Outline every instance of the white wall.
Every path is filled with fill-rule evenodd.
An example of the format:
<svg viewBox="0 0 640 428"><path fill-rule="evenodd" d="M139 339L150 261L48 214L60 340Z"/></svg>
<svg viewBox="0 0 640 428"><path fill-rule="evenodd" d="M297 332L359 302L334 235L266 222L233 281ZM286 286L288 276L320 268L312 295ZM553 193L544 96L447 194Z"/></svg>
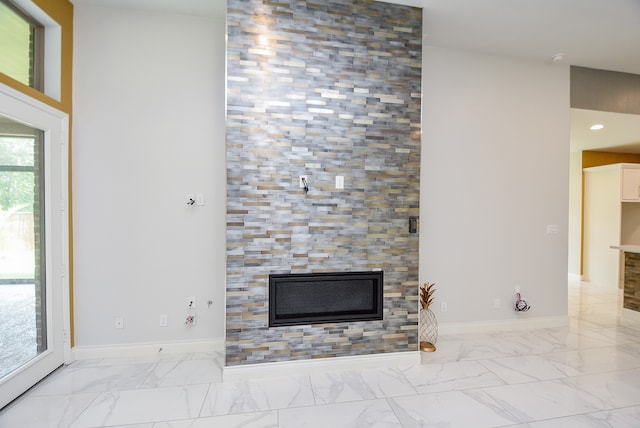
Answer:
<svg viewBox="0 0 640 428"><path fill-rule="evenodd" d="M579 278L581 274L580 264L581 262L582 222L582 152L570 152L570 159L569 218L568 249L568 273L575 278Z"/></svg>
<svg viewBox="0 0 640 428"><path fill-rule="evenodd" d="M224 338L223 301L225 278L224 22L201 18L79 5L75 6L73 179L74 203L75 320L76 346L89 346ZM569 68L425 47L423 101L424 122L421 190L420 279L438 283L436 315L441 323L563 316L567 314L567 234L569 170ZM182 324L187 296L199 298L198 325L190 329ZM515 314L511 306L516 284L534 308L525 314ZM186 193L204 192L208 203L203 207L186 207ZM158 327L159 314L169 315L169 327ZM125 329L114 329L114 318L124 317ZM546 235L546 225L558 225L558 235ZM439 302L448 302L448 312L439 312ZM212 297L215 307L207 310L205 301ZM501 299L501 308L494 309L495 298Z"/></svg>
<svg viewBox="0 0 640 428"><path fill-rule="evenodd" d="M88 346L173 341L193 341L224 338L225 235L225 192L224 95L225 21L155 12L75 5L73 159L75 295L75 338L77 346ZM186 299L190 296L198 297L197 327L185 327ZM187 207L187 193L205 193L206 205L202 207ZM160 314L168 314L169 327L159 327ZM124 317L124 329L114 329L115 317ZM207 308L207 299L215 301L212 308Z"/></svg>
<svg viewBox="0 0 640 428"><path fill-rule="evenodd" d="M457 323L525 318L564 317L567 313L567 269L569 178L569 67L505 59L484 55L427 47L424 51L423 138L421 187L421 214L420 279L437 283L436 313L440 323ZM529 312L518 314L513 310L514 287L520 285L523 295L533 307ZM558 235L547 235L547 225L558 225ZM448 312L440 312L440 301L448 302ZM501 307L494 310L494 299L500 299Z"/></svg>

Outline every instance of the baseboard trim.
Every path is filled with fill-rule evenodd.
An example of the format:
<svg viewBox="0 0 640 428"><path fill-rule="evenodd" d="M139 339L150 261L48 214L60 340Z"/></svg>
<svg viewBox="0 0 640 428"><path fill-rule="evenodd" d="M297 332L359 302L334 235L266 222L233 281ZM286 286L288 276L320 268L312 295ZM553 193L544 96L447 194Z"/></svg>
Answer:
<svg viewBox="0 0 640 428"><path fill-rule="evenodd" d="M578 273L568 273L568 280L571 281L579 282L583 280L583 275L582 275Z"/></svg>
<svg viewBox="0 0 640 428"><path fill-rule="evenodd" d="M378 368L382 366L393 366L420 363L420 351L406 351L381 354L374 354L358 356L348 356L318 359L260 363L236 366L223 366L223 377L225 381L229 380L249 378L305 374L330 370L344 370L367 367Z"/></svg>
<svg viewBox="0 0 640 428"><path fill-rule="evenodd" d="M382 364L392 365L420 363L420 351L406 351L389 353L319 359L261 363L237 366L224 366L223 371L225 378L263 377L288 373L295 371L302 373L317 370L370 366L378 367ZM71 351L72 361L93 359L146 357L157 354L160 350L164 353L217 352L224 353L224 338L190 341L150 342L129 344L86 346L75 346ZM470 333L483 333L532 329L565 327L569 325L569 316L553 317L472 322L468 323L441 323L438 328L440 335ZM622 316L635 320L640 319L640 313L625 309Z"/></svg>
<svg viewBox="0 0 640 428"><path fill-rule="evenodd" d="M126 358L145 357L158 354L158 352L167 353L183 353L224 351L224 339L208 339L189 341L153 342L112 345L86 346L77 346L71 349L73 361L78 360L113 358Z"/></svg>
<svg viewBox="0 0 640 428"><path fill-rule="evenodd" d="M569 325L569 316L563 316L561 317L551 317L524 319L517 319L486 321L481 321L466 323L451 323L439 324L438 329L439 335L450 334L477 333L485 333L509 331L518 331L528 329L552 328L565 327Z"/></svg>

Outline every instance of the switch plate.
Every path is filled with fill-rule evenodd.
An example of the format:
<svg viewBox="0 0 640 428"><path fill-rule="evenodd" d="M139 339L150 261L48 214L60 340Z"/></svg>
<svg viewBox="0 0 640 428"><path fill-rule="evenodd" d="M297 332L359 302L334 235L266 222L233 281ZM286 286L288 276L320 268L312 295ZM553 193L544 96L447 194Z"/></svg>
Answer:
<svg viewBox="0 0 640 428"><path fill-rule="evenodd" d="M197 307L196 301L196 297L191 296L193 297L187 297L187 308L190 309L196 309Z"/></svg>
<svg viewBox="0 0 640 428"><path fill-rule="evenodd" d="M546 234L549 235L557 235L559 232L559 225L555 224L550 224L546 225Z"/></svg>
<svg viewBox="0 0 640 428"><path fill-rule="evenodd" d="M159 318L159 326L162 327L167 327L168 325L168 317L166 314L162 314Z"/></svg>
<svg viewBox="0 0 640 428"><path fill-rule="evenodd" d="M501 306L501 302L499 298L495 298L494 301L494 309L499 309Z"/></svg>
<svg viewBox="0 0 640 428"><path fill-rule="evenodd" d="M335 179L335 188L339 190L345 189L344 188L344 176L336 176Z"/></svg>
<svg viewBox="0 0 640 428"><path fill-rule="evenodd" d="M418 223L418 218L413 216L412 216L410 217L409 218L409 233L417 233Z"/></svg>
<svg viewBox="0 0 640 428"><path fill-rule="evenodd" d="M204 194L200 193L198 193L197 192L195 200L197 206L204 206L205 204L205 199Z"/></svg>
<svg viewBox="0 0 640 428"><path fill-rule="evenodd" d="M115 328L118 329L122 329L124 328L124 324L123 317L116 317L114 323Z"/></svg>

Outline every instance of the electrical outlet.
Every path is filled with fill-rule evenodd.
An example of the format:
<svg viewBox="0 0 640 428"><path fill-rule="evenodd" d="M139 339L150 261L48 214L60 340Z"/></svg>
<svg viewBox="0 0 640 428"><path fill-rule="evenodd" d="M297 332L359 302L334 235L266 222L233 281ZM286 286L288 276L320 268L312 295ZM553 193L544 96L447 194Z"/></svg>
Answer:
<svg viewBox="0 0 640 428"><path fill-rule="evenodd" d="M519 293L521 292L520 287L521 286L517 285L515 287L515 293Z"/></svg>
<svg viewBox="0 0 640 428"><path fill-rule="evenodd" d="M307 175L300 175L299 178L299 186L300 188L304 188L305 186L305 182L306 180L308 184L308 179Z"/></svg>
<svg viewBox="0 0 640 428"><path fill-rule="evenodd" d="M118 329L122 329L124 328L124 324L123 317L116 317L114 323L115 328Z"/></svg>
<svg viewBox="0 0 640 428"><path fill-rule="evenodd" d="M196 309L197 307L196 301L196 297L191 296L193 297L187 297L187 308L190 309Z"/></svg>
<svg viewBox="0 0 640 428"><path fill-rule="evenodd" d="M187 314L185 320L185 325L190 326L195 326L196 324L196 319L197 319L195 314Z"/></svg>
<svg viewBox="0 0 640 428"><path fill-rule="evenodd" d="M168 325L168 317L166 314L162 314L159 318L159 326L162 327L167 327Z"/></svg>
<svg viewBox="0 0 640 428"><path fill-rule="evenodd" d="M442 301L440 305L441 311L441 312L445 312L449 309L448 308L447 302L443 301Z"/></svg>
<svg viewBox="0 0 640 428"><path fill-rule="evenodd" d="M495 298L494 301L494 309L499 309L501 306L501 300L499 298Z"/></svg>

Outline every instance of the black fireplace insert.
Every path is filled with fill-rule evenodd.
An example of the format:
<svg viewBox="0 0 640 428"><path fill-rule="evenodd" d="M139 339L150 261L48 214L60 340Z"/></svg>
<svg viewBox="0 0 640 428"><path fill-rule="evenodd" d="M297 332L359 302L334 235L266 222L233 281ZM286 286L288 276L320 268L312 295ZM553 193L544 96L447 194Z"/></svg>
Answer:
<svg viewBox="0 0 640 428"><path fill-rule="evenodd" d="M366 272L308 273L300 274L269 274L269 327L335 322L383 320L383 271L368 271Z"/></svg>

